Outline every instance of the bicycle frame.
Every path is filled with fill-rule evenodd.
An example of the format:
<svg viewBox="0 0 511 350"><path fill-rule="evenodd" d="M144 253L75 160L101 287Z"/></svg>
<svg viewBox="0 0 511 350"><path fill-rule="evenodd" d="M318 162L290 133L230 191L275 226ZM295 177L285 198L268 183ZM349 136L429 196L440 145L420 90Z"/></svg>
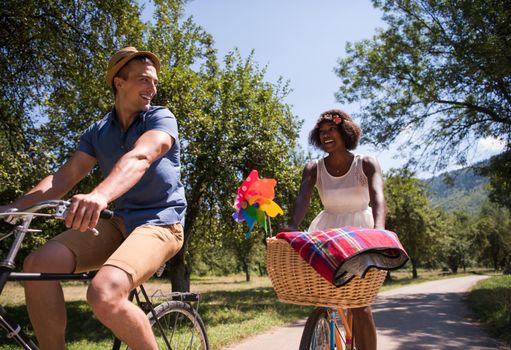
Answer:
<svg viewBox="0 0 511 350"><path fill-rule="evenodd" d="M321 308L317 310L323 309L324 316L317 319L318 315L312 316L315 311L311 315L318 323L314 323L314 328L308 330L313 332L310 344L308 341L304 344L309 350L309 344L311 349L316 349L311 344L320 345L324 345L325 349L350 350L354 350L353 327L353 318L351 310L340 307L341 308ZM328 329L328 333L316 333L316 329L319 329L320 319L324 320L326 328ZM301 349L305 348L301 345Z"/></svg>
<svg viewBox="0 0 511 350"><path fill-rule="evenodd" d="M341 345L342 341L337 322L337 318L335 316L338 314L341 320L341 322L346 333L345 338L346 350L352 350L353 346L353 330L354 326L352 313L350 309L345 310L344 308L340 308L337 310L333 310L334 315L331 322L335 324L330 327L335 326L336 331L331 333L335 335L335 343L338 349L342 349ZM331 349L332 347L334 339L331 339Z"/></svg>
<svg viewBox="0 0 511 350"><path fill-rule="evenodd" d="M22 242L28 232L41 232L41 230L33 229L29 228L32 220L34 216L39 216L63 219L67 208L68 202L64 201L45 201L31 208L31 212L14 212L18 215L22 215L22 223L13 229L14 238L9 251L5 259L0 262L0 296L8 281L78 281L91 280L94 274L88 273L36 273L14 272L15 267L14 260L19 251ZM30 350L35 350L39 349L22 330L22 327L12 318L7 313L4 307L0 304L0 326L6 330L8 338L12 338L25 349ZM169 342L164 333L160 324L156 317L155 310L150 298L142 285L138 287L145 300L139 299L139 294L136 289L130 292L129 299L131 302L134 298L138 304L146 313L151 312L158 323L158 326L167 345L170 348ZM52 214L34 213L37 211L44 208L56 208L56 214ZM122 342L115 336L112 350L119 350Z"/></svg>
<svg viewBox="0 0 511 350"><path fill-rule="evenodd" d="M9 275L7 278L8 281L48 281L52 280L69 281L80 281L92 279L93 275L89 273L73 274L49 273L15 273L3 268L0 273L0 277L4 278L4 275ZM22 330L22 327L13 319L9 316L3 306L0 304L0 326L6 329L8 338L12 338L25 349L34 350L39 349ZM155 317L155 309L143 285L137 288L143 296L143 301L139 296L139 294L136 289L130 292L128 299L131 301L135 300L137 304L146 312L151 312ZM119 350L121 346L121 341L116 336L111 350ZM168 346L170 346L163 331L158 322L158 327L160 328L161 334ZM7 281L0 286L3 288Z"/></svg>
<svg viewBox="0 0 511 350"><path fill-rule="evenodd" d="M6 258L0 262L0 295L1 295L8 281L25 281L74 280L89 280L93 277L88 273L76 274L44 273L34 273L14 272L15 265L14 260L19 250L27 232L39 232L40 230L29 229L33 216L28 214L23 220L22 225L18 226L14 229L14 240L8 253ZM13 319L8 314L4 307L0 304L0 324L7 332L7 337L13 339L25 349L39 349L22 330L22 327Z"/></svg>

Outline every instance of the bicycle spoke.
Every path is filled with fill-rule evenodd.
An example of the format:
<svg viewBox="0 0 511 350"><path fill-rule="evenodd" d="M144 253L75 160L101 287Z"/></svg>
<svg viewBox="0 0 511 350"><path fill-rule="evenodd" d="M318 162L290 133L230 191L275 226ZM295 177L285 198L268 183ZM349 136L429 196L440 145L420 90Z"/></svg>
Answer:
<svg viewBox="0 0 511 350"><path fill-rule="evenodd" d="M159 348L163 349L167 348L165 341L165 336L170 344L170 348L174 350L179 350L183 349L190 350L207 350L208 348L204 326L198 315L189 304L178 302L168 302L158 306L155 311L159 322L163 331L163 335L159 329L158 324L152 317L151 321L155 335Z"/></svg>
<svg viewBox="0 0 511 350"><path fill-rule="evenodd" d="M305 326L300 344L300 350L352 350L350 338L346 331L349 327L343 314L342 315L327 308L317 308L312 311ZM345 312L341 308L340 312ZM334 333L332 334L332 329Z"/></svg>

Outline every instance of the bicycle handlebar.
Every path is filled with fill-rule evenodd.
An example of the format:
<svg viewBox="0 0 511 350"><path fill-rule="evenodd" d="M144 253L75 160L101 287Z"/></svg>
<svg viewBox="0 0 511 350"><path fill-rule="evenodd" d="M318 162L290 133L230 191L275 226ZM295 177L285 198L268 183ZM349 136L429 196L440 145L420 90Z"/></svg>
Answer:
<svg viewBox="0 0 511 350"><path fill-rule="evenodd" d="M47 200L34 204L34 205L24 209L10 212L0 213L0 217L7 217L8 224L13 224L17 221L11 222L9 218L14 217L18 217L22 218L30 223L33 217L37 216L53 218L63 220L65 220L67 213L68 208L71 203L69 201L61 200ZM100 212L100 218L107 219L111 219L114 215L113 211L105 209ZM51 214L38 212L47 208L55 209L55 213ZM95 236L99 235L98 229L94 228L88 229L93 232Z"/></svg>
<svg viewBox="0 0 511 350"><path fill-rule="evenodd" d="M114 212L108 209L101 210L100 217L104 219L109 219L113 218L114 214Z"/></svg>
<svg viewBox="0 0 511 350"><path fill-rule="evenodd" d="M28 215L41 216L48 216L53 217L59 219L65 219L67 213L67 209L71 203L69 201L61 200L49 200L45 201L39 202L32 206L16 211L10 212L0 213L0 217L7 216L24 216ZM100 217L104 219L111 219L114 215L113 210L105 209L100 212ZM53 214L40 213L39 211L47 208L55 209L56 212Z"/></svg>

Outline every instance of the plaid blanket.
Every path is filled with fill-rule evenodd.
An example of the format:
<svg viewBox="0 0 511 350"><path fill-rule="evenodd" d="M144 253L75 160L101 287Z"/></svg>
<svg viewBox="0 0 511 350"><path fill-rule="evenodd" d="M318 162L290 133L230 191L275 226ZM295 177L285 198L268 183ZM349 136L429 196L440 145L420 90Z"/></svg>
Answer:
<svg viewBox="0 0 511 350"><path fill-rule="evenodd" d="M322 276L330 282L339 287L347 283L356 275L363 278L367 270L372 267L388 270L398 269L407 262L408 256L401 244L396 234L392 231L352 227L348 226L329 230L313 232L281 232L275 237L287 241L296 252Z"/></svg>

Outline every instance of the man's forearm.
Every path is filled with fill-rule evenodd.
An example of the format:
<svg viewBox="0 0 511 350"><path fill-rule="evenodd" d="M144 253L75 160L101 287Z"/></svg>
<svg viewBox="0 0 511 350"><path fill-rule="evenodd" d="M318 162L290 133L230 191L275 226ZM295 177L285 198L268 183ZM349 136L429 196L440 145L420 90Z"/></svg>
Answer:
<svg viewBox="0 0 511 350"><path fill-rule="evenodd" d="M119 159L109 174L91 193L92 195L100 194L109 203L121 196L134 186L141 179L153 162L162 157L173 145L173 139L170 135L158 130L151 130L144 133L139 139L132 150Z"/></svg>
<svg viewBox="0 0 511 350"><path fill-rule="evenodd" d="M106 200L108 204L121 196L134 186L142 177L150 166L150 160L145 156L128 153L120 159L108 176L90 193L95 194L101 194Z"/></svg>
<svg viewBox="0 0 511 350"><path fill-rule="evenodd" d="M65 195L69 191L72 186L66 186L65 182L61 181L54 175L49 175L42 180L33 188L25 194L14 201L11 205L19 209L30 207L36 203L41 201L54 199L58 199Z"/></svg>

